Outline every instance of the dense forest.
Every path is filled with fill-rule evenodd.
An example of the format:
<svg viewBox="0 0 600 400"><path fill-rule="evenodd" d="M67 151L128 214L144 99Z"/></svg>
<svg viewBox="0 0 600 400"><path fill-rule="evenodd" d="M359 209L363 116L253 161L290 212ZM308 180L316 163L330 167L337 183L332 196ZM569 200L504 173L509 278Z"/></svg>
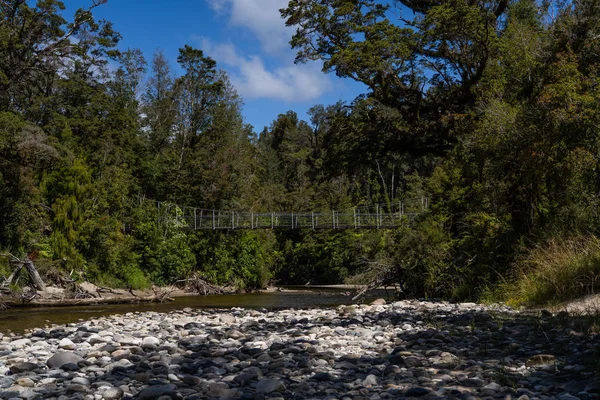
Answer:
<svg viewBox="0 0 600 400"><path fill-rule="evenodd" d="M59 0L39 0L36 5L20 0L0 1L0 251L32 259L47 279L63 276L110 285L138 288L168 284L195 275L214 283L252 289L273 283L339 283L345 280L399 284L406 296L508 300L522 304L561 300L595 290L600 272L600 129L600 2L596 0L557 1L507 0L482 1L468 0L291 0L281 15L296 31L289 44L297 51L297 62L323 62L323 72L363 83L368 90L352 102L313 106L305 122L292 110L277 117L259 133L242 118L243 101L217 63L201 50L188 46L179 49L176 69L159 50L148 62L138 49L118 50L120 36L108 21L97 21L93 15L101 0L70 14ZM392 230L287 230L191 231L180 228L177 218L157 220L157 204L252 211L297 211L338 209L376 204L386 208L400 200L427 197L430 207L412 225Z"/></svg>

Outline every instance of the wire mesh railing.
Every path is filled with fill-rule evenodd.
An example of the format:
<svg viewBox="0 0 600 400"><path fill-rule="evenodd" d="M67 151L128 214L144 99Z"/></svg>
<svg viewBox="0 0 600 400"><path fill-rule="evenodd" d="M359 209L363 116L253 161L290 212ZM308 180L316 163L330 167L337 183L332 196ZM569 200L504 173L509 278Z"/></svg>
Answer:
<svg viewBox="0 0 600 400"><path fill-rule="evenodd" d="M158 203L158 219L163 221L170 220L182 229L199 230L269 229L389 229L412 224L419 214L427 210L429 205L427 197L410 201L400 201L393 204L355 207L350 209L323 211L297 212L257 212L207 209L188 207L180 207L170 203Z"/></svg>

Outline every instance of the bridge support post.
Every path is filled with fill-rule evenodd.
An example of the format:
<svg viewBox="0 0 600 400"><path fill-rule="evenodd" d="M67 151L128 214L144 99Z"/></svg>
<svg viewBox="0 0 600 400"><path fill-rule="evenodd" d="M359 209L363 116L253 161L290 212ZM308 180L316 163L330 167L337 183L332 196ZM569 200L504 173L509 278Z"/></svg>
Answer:
<svg viewBox="0 0 600 400"><path fill-rule="evenodd" d="M274 229L274 213L271 213L271 229Z"/></svg>
<svg viewBox="0 0 600 400"><path fill-rule="evenodd" d="M315 219L314 212L311 212L311 216L312 228L314 231L315 227Z"/></svg>
<svg viewBox="0 0 600 400"><path fill-rule="evenodd" d="M254 215L255 214L251 213L251 229L254 229Z"/></svg>
<svg viewBox="0 0 600 400"><path fill-rule="evenodd" d="M332 214L332 223L333 229L336 229L335 220L335 212L333 209Z"/></svg>
<svg viewBox="0 0 600 400"><path fill-rule="evenodd" d="M404 203L402 202L400 202L400 214L401 224L403 224L404 210Z"/></svg>
<svg viewBox="0 0 600 400"><path fill-rule="evenodd" d="M212 215L213 213L212 218L213 231L214 230L216 229L215 213L215 210L213 210Z"/></svg>
<svg viewBox="0 0 600 400"><path fill-rule="evenodd" d="M379 209L379 205L376 205L376 227L378 230L380 226Z"/></svg>

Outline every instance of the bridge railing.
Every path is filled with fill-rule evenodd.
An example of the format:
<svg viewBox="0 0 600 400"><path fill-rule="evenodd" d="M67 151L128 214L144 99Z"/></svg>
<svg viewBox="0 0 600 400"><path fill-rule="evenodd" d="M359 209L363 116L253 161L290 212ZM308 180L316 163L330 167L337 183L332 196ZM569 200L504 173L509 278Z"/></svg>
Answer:
<svg viewBox="0 0 600 400"><path fill-rule="evenodd" d="M424 198L410 203L399 202L394 206L388 206L359 207L341 211L322 211L295 213L291 212L246 212L204 209L187 207L181 208L171 204L159 205L159 220L175 220L179 228L195 230L250 229L376 229L395 228L413 223L418 216L428 208L428 200Z"/></svg>

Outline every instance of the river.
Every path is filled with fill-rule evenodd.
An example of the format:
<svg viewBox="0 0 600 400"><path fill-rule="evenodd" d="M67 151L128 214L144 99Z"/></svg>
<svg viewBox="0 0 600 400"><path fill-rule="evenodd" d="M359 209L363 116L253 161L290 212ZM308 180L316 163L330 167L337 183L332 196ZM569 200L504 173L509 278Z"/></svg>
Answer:
<svg viewBox="0 0 600 400"><path fill-rule="evenodd" d="M307 308L333 307L343 304L357 303L351 300L354 292L350 295L344 289L320 288L312 288L308 290L301 288L292 288L288 291L225 295L191 296L177 297L174 301L162 303L123 304L65 307L11 308L0 312L0 333L5 334L12 332L21 333L25 330L72 323L106 315L148 311L165 312L186 308L227 308L238 307L259 309L260 308L270 309L293 308L298 309ZM368 293L361 302L369 302L376 298L386 296L386 292L382 290L378 290Z"/></svg>

